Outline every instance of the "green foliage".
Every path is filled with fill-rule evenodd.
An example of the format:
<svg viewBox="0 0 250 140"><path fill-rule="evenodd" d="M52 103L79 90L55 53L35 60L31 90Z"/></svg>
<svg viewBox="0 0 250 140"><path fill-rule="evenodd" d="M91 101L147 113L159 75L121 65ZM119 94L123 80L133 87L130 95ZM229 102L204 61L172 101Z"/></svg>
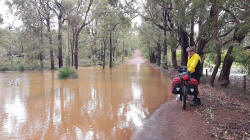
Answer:
<svg viewBox="0 0 250 140"><path fill-rule="evenodd" d="M249 76L250 74L250 51L248 50L237 49L234 53L236 54L234 54L235 56L235 62L241 66L243 71L244 72L248 73Z"/></svg>
<svg viewBox="0 0 250 140"><path fill-rule="evenodd" d="M32 62L28 59L26 58L2 58L3 62L0 65L0 71L16 71L33 70L40 70L40 65L37 60ZM47 68L46 66L45 68Z"/></svg>
<svg viewBox="0 0 250 140"><path fill-rule="evenodd" d="M17 68L19 71L24 71L25 70L25 66L23 64L19 64Z"/></svg>
<svg viewBox="0 0 250 140"><path fill-rule="evenodd" d="M118 0L108 0L109 4L113 6L117 6Z"/></svg>
<svg viewBox="0 0 250 140"><path fill-rule="evenodd" d="M240 40L244 39L245 35L249 32L250 32L250 17L247 22L243 23L238 25L236 29L235 36L238 41L242 41Z"/></svg>
<svg viewBox="0 0 250 140"><path fill-rule="evenodd" d="M145 0L144 7L134 5L140 5L133 0L126 4L117 0L94 0L89 12L86 23L91 19L91 23L84 27L79 36L78 49L79 65L84 66L102 64L104 41L106 46L106 64L109 60L109 35L112 34L112 45L114 50L114 63L117 64L121 62L122 58L129 56L135 48L140 48L146 57L150 59L150 54L156 53L156 43L161 44L161 51L163 52L163 48L164 40L167 39L168 53L167 59L170 65L171 57L171 49L177 50L177 61L180 62L181 56L181 51L176 48L181 44L177 29L182 28L186 30L189 35L192 20L195 25L200 25L201 31L195 33L195 41L198 45L199 41L203 39L212 42L213 28L214 28L213 21L210 17L211 0L199 0L181 1L165 0L161 1L153 0ZM58 31L51 27L49 32L46 25L42 22L46 21L45 17L50 17L52 25L57 16L50 8L46 9L46 1L39 3L33 0L13 0L7 2L17 19L18 17L24 24L18 29L0 29L0 57L5 58L0 65L0 70L29 70L38 69L43 65L40 65L40 55L42 55L45 68L50 67L50 51L54 50L55 65L57 65L58 50L57 33ZM236 39L242 39L249 31L249 16L247 16L249 11L249 4L244 1L224 0L218 0L218 5L227 9L231 12L226 11L221 8L218 9L219 13L219 35L223 34L233 29L232 33L219 39L222 43L236 35ZM72 64L72 57L71 53L75 53L71 49L74 40L73 33L80 24L88 7L88 2L80 2L76 0L62 0L62 5L64 10L63 17L69 19L63 24L62 31L64 65L68 67ZM206 45L205 50L206 62L209 66L216 63L216 50L213 44ZM139 12L143 16L144 20L138 30L132 27L131 19ZM244 57L235 57L238 64L244 65L244 69L249 69L245 62L249 61L246 53ZM164 38L163 29L165 23L172 28L167 31L167 38ZM59 10L55 6L51 0L48 4L57 11ZM224 46L225 51L222 51L222 61L226 53L226 47ZM235 19L233 15L240 20L239 24L235 22ZM48 37L52 36L52 43L50 45ZM242 56L242 51L238 50L236 52ZM23 57L19 61L17 57ZM164 17L164 13L169 15ZM245 40L243 43L250 42ZM0 23L2 17L0 14Z"/></svg>
<svg viewBox="0 0 250 140"><path fill-rule="evenodd" d="M63 67L59 69L58 72L58 78L61 79L66 79L77 78L77 75L74 69L69 67Z"/></svg>
<svg viewBox="0 0 250 140"><path fill-rule="evenodd" d="M207 53L205 56L205 59L204 64L206 67L210 67L215 65L217 61L217 56L216 52L212 51L214 52ZM226 55L227 51L228 50L222 50L221 57L221 61L222 63Z"/></svg>
<svg viewBox="0 0 250 140"><path fill-rule="evenodd" d="M3 24L4 20L3 22L2 14L0 14L0 24Z"/></svg>

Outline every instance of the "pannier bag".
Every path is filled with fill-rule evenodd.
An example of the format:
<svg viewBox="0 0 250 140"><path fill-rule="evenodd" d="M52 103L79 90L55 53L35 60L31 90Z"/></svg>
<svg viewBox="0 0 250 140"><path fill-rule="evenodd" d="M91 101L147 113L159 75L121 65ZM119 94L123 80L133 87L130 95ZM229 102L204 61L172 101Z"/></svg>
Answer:
<svg viewBox="0 0 250 140"><path fill-rule="evenodd" d="M188 82L191 88L192 87L193 87L198 95L199 95L198 85L198 81L196 79L192 78L188 81Z"/></svg>
<svg viewBox="0 0 250 140"><path fill-rule="evenodd" d="M172 83L171 92L174 94L180 94L181 90L181 79L178 77L176 77L172 79ZM192 78L188 81L191 88L192 87L197 91L195 92L199 94L198 85L198 81L196 79Z"/></svg>
<svg viewBox="0 0 250 140"><path fill-rule="evenodd" d="M173 77L172 83L171 92L174 94L180 94L181 90L181 81L179 77L175 77L174 79Z"/></svg>

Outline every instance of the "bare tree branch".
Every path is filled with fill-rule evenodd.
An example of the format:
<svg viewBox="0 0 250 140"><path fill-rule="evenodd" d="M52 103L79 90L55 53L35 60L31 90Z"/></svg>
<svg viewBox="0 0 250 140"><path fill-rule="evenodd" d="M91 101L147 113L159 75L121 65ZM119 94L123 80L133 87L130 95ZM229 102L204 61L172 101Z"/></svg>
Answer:
<svg viewBox="0 0 250 140"><path fill-rule="evenodd" d="M93 4L93 0L90 0L87 10L85 13L85 16L82 24L78 30L77 33L78 35L84 27L92 22L92 20L86 23L87 18L92 4Z"/></svg>
<svg viewBox="0 0 250 140"><path fill-rule="evenodd" d="M238 18L235 16L233 12L228 9L224 8L226 7L219 6L219 8L220 8L226 12L228 13L234 18L235 22L239 24L240 23Z"/></svg>
<svg viewBox="0 0 250 140"><path fill-rule="evenodd" d="M225 33L221 35L219 35L220 39L222 37L224 37L231 33L235 28L234 26L233 28L232 28Z"/></svg>

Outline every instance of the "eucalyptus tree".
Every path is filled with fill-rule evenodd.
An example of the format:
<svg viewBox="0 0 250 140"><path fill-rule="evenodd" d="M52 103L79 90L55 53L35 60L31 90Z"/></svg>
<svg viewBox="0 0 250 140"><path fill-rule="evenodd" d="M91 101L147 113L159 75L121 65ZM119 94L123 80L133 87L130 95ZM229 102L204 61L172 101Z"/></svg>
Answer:
<svg viewBox="0 0 250 140"><path fill-rule="evenodd" d="M51 22L53 18L54 14L53 16L50 6L51 8L51 1L49 0L13 0L7 2L10 7L15 8L16 12L14 13L19 16L20 20L25 24L23 25L27 27L27 29L25 30L30 31L34 27L39 25L40 27L40 36L41 40L40 44L44 43L42 38L44 34L48 39L49 45L50 52L49 50L50 58L50 68L53 69L54 69L54 53L52 36L51 29ZM47 29L47 31L45 34L43 31L44 28L42 27L45 25ZM42 54L40 54L40 58L42 59L43 58Z"/></svg>
<svg viewBox="0 0 250 140"><path fill-rule="evenodd" d="M50 67L52 70L55 69L54 58L54 54L53 43L51 29L51 23L54 16L52 13L52 11L50 7L51 7L51 3L50 0L35 0L35 2L37 2L36 6L38 10L38 12L42 22L43 22L47 29L47 31L46 35L48 39L50 51L49 50L50 58L50 62L51 66Z"/></svg>
<svg viewBox="0 0 250 140"><path fill-rule="evenodd" d="M123 11L122 7L116 5L118 1L114 2L112 0L111 4L110 1L107 3L103 4L104 10L103 8L103 13L100 19L99 18L100 24L100 35L102 36L102 40L104 47L103 51L104 55L103 68L105 64L105 56L106 46L109 42L109 66L112 67L113 63L113 59L115 55L115 50L118 44L118 39L120 36L122 30L127 30L130 28L131 24L131 22L130 15L128 15Z"/></svg>
<svg viewBox="0 0 250 140"><path fill-rule="evenodd" d="M91 12L92 7L93 5L93 1L95 0L79 0L75 3L74 4L73 9L68 18L70 24L72 28L72 36L74 53L74 65L77 70L78 68L78 50L79 52L78 43L80 34L83 29L93 21L93 18L89 15L92 14L93 16L94 12Z"/></svg>
<svg viewBox="0 0 250 140"><path fill-rule="evenodd" d="M71 14L69 13L72 12L74 7L73 6L74 2L73 1L65 0L52 0L52 1L47 3L48 9L49 10L54 11L52 12L56 15L57 19L58 26L57 31L58 49L58 63L59 67L61 67L63 66L63 62L62 45L62 27L64 23L68 18L67 16Z"/></svg>
<svg viewBox="0 0 250 140"><path fill-rule="evenodd" d="M41 17L40 12L39 2L34 0L18 1L20 0L13 0L11 1L6 1L6 4L9 5L10 8L14 9L15 15L17 15L19 18L23 23L23 30L24 30L28 33L34 35L31 37L34 37L34 43L37 39L39 41L38 45L34 44L32 45L38 46L37 48L39 52L37 55L40 60L41 64L41 67L43 67L43 49L42 45L43 39L43 23L44 19ZM51 63L52 64L53 64L52 60ZM52 66L51 68L53 68Z"/></svg>
<svg viewBox="0 0 250 140"><path fill-rule="evenodd" d="M163 47L164 45L163 51L163 55L164 65L167 69L168 66L167 61L168 63L167 56L167 49L168 51L167 44L167 32L174 30L173 24L171 22L170 16L170 12L173 8L171 2L172 1L162 1L164 0L159 1L151 0L147 0L146 3L145 5L144 3L145 14L139 14L147 21L149 21L164 32L164 40ZM160 16L159 14L160 12ZM159 54L161 54L160 52ZM161 57L160 55L159 57ZM161 49L160 50L161 52Z"/></svg>
<svg viewBox="0 0 250 140"><path fill-rule="evenodd" d="M220 4L218 8L222 11L222 14L220 14L223 20L220 22L222 26L222 28L219 36L223 42L222 43L223 46L228 47L228 49L225 57L223 63L222 69L218 80L220 81L222 86L227 86L229 83L229 79L230 71L232 64L234 60L233 53L233 49L236 45L238 47L237 48L241 46L245 47L244 44L244 40L247 36L250 31L250 16L249 18L248 14L250 11L249 9L250 7L247 1L228 1L221 4ZM241 49L236 49L243 53L247 50Z"/></svg>
<svg viewBox="0 0 250 140"><path fill-rule="evenodd" d="M106 62L106 50L108 43L108 24L106 24L107 20L106 22L106 18L101 18L99 21L100 21L100 25L98 31L99 29L98 35L101 40L103 46L102 49L103 47L102 52L103 52L102 55L102 61L103 69L105 68ZM105 17L106 13L104 16Z"/></svg>
<svg viewBox="0 0 250 140"><path fill-rule="evenodd" d="M180 0L182 1L162 0L158 1L154 0L147 0L143 7L145 12L141 12L141 16L147 21L149 21L164 32L164 42L163 55L165 60L164 65L165 69L168 65L167 54L168 47L167 46L167 38L171 38L178 41L181 46L182 50L182 56L181 63L182 65L186 65L187 59L187 54L185 50L189 45L189 39L193 46L194 44L194 33L195 17L196 11L191 9L193 9L192 1L188 1ZM171 47L171 58L174 68L177 68L176 51L176 47ZM167 33L169 33L169 37L167 37ZM189 29L190 35L188 32Z"/></svg>
<svg viewBox="0 0 250 140"><path fill-rule="evenodd" d="M57 36L58 42L58 60L59 68L63 66L63 62L62 49L62 24L64 23L65 19L64 12L65 14L65 9L63 3L65 1L61 0L58 0L60 1L56 0L52 1L51 2L47 0L46 4L49 9L46 10L53 11L54 13L57 17L58 27L57 31L58 33L58 38Z"/></svg>
<svg viewBox="0 0 250 140"><path fill-rule="evenodd" d="M139 29L140 36L140 40L143 45L141 46L145 46L146 52L148 53L147 57L148 57L151 63L157 63L160 67L161 61L161 47L163 43L161 42L164 42L164 38L162 37L164 33L155 25L149 23L151 22L143 21L141 27Z"/></svg>

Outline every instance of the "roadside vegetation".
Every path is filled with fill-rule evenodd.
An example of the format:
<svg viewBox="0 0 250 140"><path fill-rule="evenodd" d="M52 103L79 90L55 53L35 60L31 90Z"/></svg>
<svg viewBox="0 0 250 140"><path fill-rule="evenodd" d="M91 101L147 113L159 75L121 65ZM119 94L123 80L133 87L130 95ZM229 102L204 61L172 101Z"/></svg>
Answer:
<svg viewBox="0 0 250 140"><path fill-rule="evenodd" d="M69 67L61 67L58 71L58 78L61 79L70 79L77 78L77 74L75 70L73 68Z"/></svg>
<svg viewBox="0 0 250 140"><path fill-rule="evenodd" d="M226 86L230 83L230 77L231 69L239 69L239 72L243 73L249 76L250 72L250 17L248 13L249 11L249 3L245 0L241 1L227 0L200 1L195 0L187 1L176 1L174 2L170 0L162 1L147 0L144 5L144 10L141 14L143 17L142 25L138 28L139 32L140 44L144 54L151 62L163 67L166 68L172 67L176 69L182 65L186 65L187 61L187 54L185 50L189 46L196 46L196 51L201 57L203 61L203 67L209 67L212 72L209 79L209 83L212 87L216 81L217 84L217 75L218 79L219 85Z"/></svg>
<svg viewBox="0 0 250 140"><path fill-rule="evenodd" d="M113 65L122 63L125 57L129 57L137 44L135 32L134 31L134 26L131 21L136 15L132 13L128 13L127 4L120 5L122 4L118 1L91 0L87 1L55 0L46 0L42 1L38 0L13 0L9 1L6 1L6 5L11 9L16 18L22 21L22 25L18 27L10 25L5 28L0 29L0 71L35 70L52 69L50 70L58 69L65 66L73 66L76 70L80 66L102 65L103 67L107 66L112 67ZM4 24L5 22L0 14L0 24Z"/></svg>

